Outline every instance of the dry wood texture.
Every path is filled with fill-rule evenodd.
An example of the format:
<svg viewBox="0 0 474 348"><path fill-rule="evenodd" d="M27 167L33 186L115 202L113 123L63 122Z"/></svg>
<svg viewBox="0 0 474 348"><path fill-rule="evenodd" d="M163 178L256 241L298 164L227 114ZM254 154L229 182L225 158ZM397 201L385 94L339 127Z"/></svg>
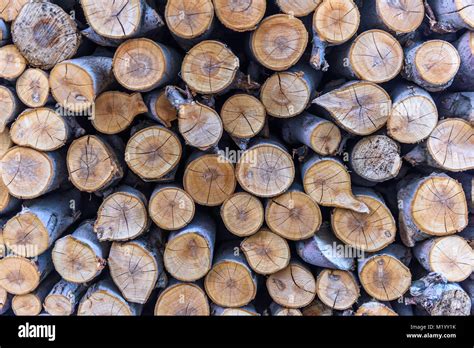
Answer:
<svg viewBox="0 0 474 348"><path fill-rule="evenodd" d="M474 149L474 5L470 0L0 0L0 314L5 315L307 316L390 315L469 315L473 312Z"/></svg>

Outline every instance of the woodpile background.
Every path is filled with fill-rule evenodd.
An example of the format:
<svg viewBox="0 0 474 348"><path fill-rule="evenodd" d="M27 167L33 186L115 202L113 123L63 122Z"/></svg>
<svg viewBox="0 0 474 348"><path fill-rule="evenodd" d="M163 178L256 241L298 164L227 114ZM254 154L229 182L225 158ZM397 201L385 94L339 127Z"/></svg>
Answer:
<svg viewBox="0 0 474 348"><path fill-rule="evenodd" d="M0 314L28 315L471 315L473 294L474 172L474 0L79 0L50 1L0 0L0 217Z"/></svg>

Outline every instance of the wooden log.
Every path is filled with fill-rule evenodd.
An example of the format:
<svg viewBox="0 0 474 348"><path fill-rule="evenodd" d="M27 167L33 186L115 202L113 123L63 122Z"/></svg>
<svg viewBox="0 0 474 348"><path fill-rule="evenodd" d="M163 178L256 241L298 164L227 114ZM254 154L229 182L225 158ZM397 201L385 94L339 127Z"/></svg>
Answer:
<svg viewBox="0 0 474 348"><path fill-rule="evenodd" d="M1 176L11 195L18 198L27 199L33 199L58 188L67 178L66 170L62 153L56 152L42 152L29 148L16 146L9 149L2 158L0 163L2 168Z"/></svg>
<svg viewBox="0 0 474 348"><path fill-rule="evenodd" d="M390 34L382 30L376 29L371 29L362 33L353 40L337 49L333 50L331 57L334 63L331 66L334 71L343 76L352 79L361 79L376 83L381 83L389 81L396 77L402 69L403 63L403 50L399 42Z"/></svg>
<svg viewBox="0 0 474 348"><path fill-rule="evenodd" d="M407 266L409 261L407 262L409 250L397 244L393 244L378 252L373 254L367 255L364 259L360 259L358 263L358 273L360 282L366 292L375 299L386 301L394 300L403 296L410 286L412 277L410 270Z"/></svg>
<svg viewBox="0 0 474 348"><path fill-rule="evenodd" d="M221 138L223 131L223 125L221 119L215 110L205 105L193 101L188 95L185 99L179 89L169 85L166 89L166 94L169 101L174 108L178 110L178 121L179 131L187 143L192 146L204 151L216 145Z"/></svg>
<svg viewBox="0 0 474 348"><path fill-rule="evenodd" d="M15 119L20 111L20 101L17 96L15 91L7 86L1 85L0 88L0 131L4 132L8 124Z"/></svg>
<svg viewBox="0 0 474 348"><path fill-rule="evenodd" d="M245 237L253 235L262 227L264 220L264 209L260 200L256 197L245 192L236 192L222 203L220 210L220 215L225 226L231 233L240 237Z"/></svg>
<svg viewBox="0 0 474 348"><path fill-rule="evenodd" d="M383 135L373 135L362 138L354 146L350 154L350 164L355 173L364 179L373 182L383 182L394 178L398 175L402 165L402 159L400 155L400 148L398 144L387 136Z"/></svg>
<svg viewBox="0 0 474 348"><path fill-rule="evenodd" d="M294 308L285 308L274 302L272 302L269 307L269 311L271 316L303 316L303 315L300 309Z"/></svg>
<svg viewBox="0 0 474 348"><path fill-rule="evenodd" d="M355 316L398 316L398 314L386 305L377 301L374 300L361 304L355 313Z"/></svg>
<svg viewBox="0 0 474 348"><path fill-rule="evenodd" d="M85 131L76 121L74 117L62 116L52 109L45 107L38 107L40 108L28 109L19 115L11 126L10 133L12 141L19 146L26 146L41 151L53 151L59 149L72 139L83 135Z"/></svg>
<svg viewBox="0 0 474 348"><path fill-rule="evenodd" d="M273 141L259 139L244 152L240 157L237 164L235 172L237 180L244 190L259 197L271 197L276 196L286 191L290 186L294 180L295 172L294 164L291 157L285 148L280 143Z"/></svg>
<svg viewBox="0 0 474 348"><path fill-rule="evenodd" d="M365 30L371 28L378 28L392 33L398 35L415 32L422 23L425 15L423 0L404 1L396 0L376 0L364 2L361 9L362 17L362 26Z"/></svg>
<svg viewBox="0 0 474 348"><path fill-rule="evenodd" d="M177 168L183 151L180 140L174 132L162 126L155 125L141 129L131 136L125 148L125 160L129 168L144 181L158 181Z"/></svg>
<svg viewBox="0 0 474 348"><path fill-rule="evenodd" d="M154 289L166 286L167 278L164 270L162 254L159 248L163 238L162 231L156 228L149 232L147 235L134 240L122 243L114 242L111 247L108 262L112 279L120 290L123 296L127 301L142 304L146 303Z"/></svg>
<svg viewBox="0 0 474 348"><path fill-rule="evenodd" d="M216 233L216 228L214 222L210 219L205 217L204 215L196 214L192 222L178 231L173 231L169 234L163 257L165 268L172 277L178 280L191 282L200 279L206 275L212 266Z"/></svg>
<svg viewBox="0 0 474 348"><path fill-rule="evenodd" d="M316 293L316 282L312 273L303 264L294 261L290 261L289 265L284 269L269 276L266 281L266 284L268 292L273 301L282 306L288 308L299 308L304 307L311 303L315 297Z"/></svg>
<svg viewBox="0 0 474 348"><path fill-rule="evenodd" d="M22 210L16 215L7 221L3 229L3 236L5 244L9 250L20 256L29 257L35 257L46 251L66 230L70 226L79 218L80 214L79 210L81 199L79 192L75 190L70 190L63 192L56 192L40 198L26 202Z"/></svg>
<svg viewBox="0 0 474 348"><path fill-rule="evenodd" d="M49 98L49 93L50 89L49 84L49 75L44 71L40 69L28 68L24 72L16 81L16 91L20 100L27 106L33 108L41 107L45 105Z"/></svg>
<svg viewBox="0 0 474 348"><path fill-rule="evenodd" d="M471 300L468 294L463 290L459 284L447 282L443 276L437 273L431 273L426 276L413 282L410 288L410 293L411 297L406 299L406 303L415 304L422 308L432 316L466 316L470 314L471 308Z"/></svg>
<svg viewBox="0 0 474 348"><path fill-rule="evenodd" d="M277 0L275 1L281 12L285 13L291 16L302 17L306 16L313 12L318 6L322 1L320 0L302 0L298 1L284 0Z"/></svg>
<svg viewBox="0 0 474 348"><path fill-rule="evenodd" d="M28 0L14 0L16 1L8 0L1 0L0 3L0 18L7 22L10 22L16 19L20 11L24 4L25 4L30 1Z"/></svg>
<svg viewBox="0 0 474 348"><path fill-rule="evenodd" d="M213 303L211 303L211 315L214 316L260 316L260 315L256 310L253 304L251 303L245 306L238 308L227 308L221 307Z"/></svg>
<svg viewBox="0 0 474 348"><path fill-rule="evenodd" d="M94 230L100 242L107 241L123 241L136 238L146 232L150 224L147 214L147 200L144 194L138 190L126 185L121 185L112 193L105 197L97 212L97 219L94 225Z"/></svg>
<svg viewBox="0 0 474 348"><path fill-rule="evenodd" d="M42 69L49 70L58 63L68 59L75 55L79 47L81 41L81 37L74 19L59 6L45 0L28 2L22 9L13 23L11 32L13 41L30 65Z"/></svg>
<svg viewBox="0 0 474 348"><path fill-rule="evenodd" d="M331 307L328 306L321 302L319 299L315 298L309 305L301 309L303 316L333 316L334 313Z"/></svg>
<svg viewBox="0 0 474 348"><path fill-rule="evenodd" d="M0 59L3 63L3 67L0 71L0 78L12 81L16 80L24 71L27 65L27 61L26 60L18 49L16 45L11 44L1 47L0 48Z"/></svg>
<svg viewBox="0 0 474 348"><path fill-rule="evenodd" d="M417 179L405 184L398 192L399 212L399 227L401 239L406 246L413 247L416 242L426 239L431 236L442 236L456 233L464 229L468 223L468 214L465 194L461 185L457 181L442 173L432 173L431 175ZM434 216L433 211L439 212Z"/></svg>
<svg viewBox="0 0 474 348"><path fill-rule="evenodd" d="M116 147L112 147L104 138L93 135L86 135L73 141L68 149L66 161L70 180L79 190L87 192L93 192L102 190L114 184L123 177L124 173L123 168L120 162L121 155Z"/></svg>
<svg viewBox="0 0 474 348"><path fill-rule="evenodd" d="M358 249L370 252L378 251L395 241L396 231L397 229L395 220L393 216L382 197L374 191L369 189L355 189L356 198L364 203L369 209L369 213L363 214L340 208L335 208L331 215L331 223L334 233L341 241Z"/></svg>
<svg viewBox="0 0 474 348"><path fill-rule="evenodd" d="M254 31L262 19L265 13L267 5L265 0L236 1L230 0L213 0L216 15L222 24L227 28L237 32Z"/></svg>
<svg viewBox="0 0 474 348"><path fill-rule="evenodd" d="M446 236L448 237L433 238L417 244L413 250L417 259L424 268L430 272L436 272L442 275L450 282L461 282L470 276L473 270L474 266L473 250L463 238L458 236Z"/></svg>
<svg viewBox="0 0 474 348"><path fill-rule="evenodd" d="M304 144L320 155L335 155L341 144L342 136L338 127L332 122L306 112L304 112L299 115L286 120L282 128L282 136L285 142L292 144Z"/></svg>
<svg viewBox="0 0 474 348"><path fill-rule="evenodd" d="M87 285L69 282L61 278L53 287L44 300L44 309L48 314L58 316L69 316L73 314L80 300L80 299L87 289Z"/></svg>
<svg viewBox="0 0 474 348"><path fill-rule="evenodd" d="M444 93L437 97L437 103L439 115L443 117L448 117L461 118L469 122L474 127L474 92L458 92L456 93Z"/></svg>
<svg viewBox="0 0 474 348"><path fill-rule="evenodd" d="M171 105L166 96L165 89L153 91L145 95L144 99L146 104L148 108L148 114L151 119L160 123L164 126L168 128L172 127L172 122L178 118L177 110Z"/></svg>
<svg viewBox="0 0 474 348"><path fill-rule="evenodd" d="M310 238L303 240L297 241L295 245L297 254L301 257L302 260L309 264L325 268L348 270L353 270L355 267L354 259L356 252L351 248L345 247L334 235L331 231L329 223L324 223L316 234Z"/></svg>
<svg viewBox="0 0 474 348"><path fill-rule="evenodd" d="M266 68L276 71L281 71L286 70L297 63L305 51L308 41L308 33L302 21L297 18L283 14L277 14L265 18L254 32L251 33L249 44L251 52L257 61Z"/></svg>
<svg viewBox="0 0 474 348"><path fill-rule="evenodd" d="M473 315L474 313L474 306L472 306L472 305L474 298L474 282L471 280L473 279L470 279L466 280L460 284L466 293L470 296L471 302L471 315Z"/></svg>
<svg viewBox="0 0 474 348"><path fill-rule="evenodd" d="M257 293L257 281L255 276L239 249L238 243L231 243L223 245L216 255L212 268L206 276L204 283L206 292L212 302L220 306L233 308L245 306L251 302L255 297Z"/></svg>
<svg viewBox="0 0 474 348"><path fill-rule="evenodd" d="M107 57L93 56L87 56L64 61L54 66L50 73L49 80L52 94L57 103L64 108L74 112L83 113L91 108L96 97L113 81L112 66L112 59Z"/></svg>
<svg viewBox="0 0 474 348"><path fill-rule="evenodd" d="M411 144L419 142L427 138L433 130L438 121L438 113L436 105L430 94L421 88L414 85L402 84L395 87L390 93L392 100L392 109L387 121L387 131L388 135L399 142Z"/></svg>
<svg viewBox="0 0 474 348"><path fill-rule="evenodd" d="M20 209L22 201L21 199L18 199L10 194L7 187L3 182L3 180L0 180L0 215L3 216L8 216L8 215L16 212ZM0 155L1 157L1 152Z"/></svg>
<svg viewBox="0 0 474 348"><path fill-rule="evenodd" d="M454 46L447 41L439 40L430 40L422 42L415 42L405 48L405 64L401 75L406 79L414 82L421 87L431 92L441 91L449 87L452 83L460 66L460 57L458 52Z"/></svg>
<svg viewBox="0 0 474 348"><path fill-rule="evenodd" d="M166 230L177 230L182 228L189 224L193 220L195 213L195 206L193 198L184 190L179 186L175 184L164 184L156 186L151 195L149 205L149 216L157 226Z"/></svg>
<svg viewBox="0 0 474 348"><path fill-rule="evenodd" d="M286 240L276 234L265 228L263 228L256 233L244 239L241 244L240 248L244 254L249 265L255 273L266 275L275 273L288 266L290 259L290 249Z"/></svg>
<svg viewBox="0 0 474 348"><path fill-rule="evenodd" d="M7 45L10 42L11 38L10 26L2 19L0 19L0 47ZM0 15L1 17L1 13Z"/></svg>
<svg viewBox="0 0 474 348"><path fill-rule="evenodd" d="M113 283L111 279L107 278L95 284L90 287L79 303L77 315L82 316L138 316L141 312L142 306L138 304L128 302L121 296L120 292Z"/></svg>
<svg viewBox="0 0 474 348"><path fill-rule="evenodd" d="M7 152L10 147L12 147L13 143L11 140L10 133L10 131L8 127L7 127L2 131L0 133L0 158Z"/></svg>
<svg viewBox="0 0 474 348"><path fill-rule="evenodd" d="M315 234L320 228L322 221L322 217L320 209L315 200L310 196L304 193L301 185L293 184L288 191L279 196L267 200L265 211L265 220L269 228L274 232L282 237L291 240L301 240L309 238Z"/></svg>
<svg viewBox="0 0 474 348"><path fill-rule="evenodd" d="M164 45L145 38L129 39L119 46L115 53L112 66L115 77L120 84L129 90L146 92L164 85L174 80L179 70L180 55L173 49Z"/></svg>
<svg viewBox="0 0 474 348"><path fill-rule="evenodd" d="M57 274L51 274L43 281L41 283L34 291L27 294L15 295L12 300L11 305L13 311L16 316L36 316L40 314L43 308L43 302L46 297L56 282L58 281L59 277Z"/></svg>
<svg viewBox="0 0 474 348"><path fill-rule="evenodd" d="M338 159L330 157L323 157L313 154L301 165L302 180L305 192L315 200L319 205L349 209L356 212L363 213L368 213L369 209L364 203L354 197L351 187L351 179L349 174L344 166Z"/></svg>
<svg viewBox="0 0 474 348"><path fill-rule="evenodd" d="M461 0L462 1L439 0L428 0L427 2L434 18L430 18L430 26L433 31L441 33L452 32L465 28L472 30L474 30L474 21L473 17L474 13L469 1Z"/></svg>
<svg viewBox="0 0 474 348"><path fill-rule="evenodd" d="M85 283L90 281L97 277L102 271L106 264L106 259L109 253L110 243L99 242L93 228L93 220L85 220L72 234L67 235L56 241L52 253L52 259L56 270L65 280L75 283Z"/></svg>
<svg viewBox="0 0 474 348"><path fill-rule="evenodd" d="M316 285L316 292L319 299L326 305L337 310L343 310L351 308L354 303L356 302L360 295L359 285L354 275L348 271L327 269L323 269L317 276Z"/></svg>
<svg viewBox="0 0 474 348"><path fill-rule="evenodd" d="M188 283L176 282L161 292L155 305L154 312L154 316L210 316L210 308L208 299L204 290L198 285L194 283Z"/></svg>
<svg viewBox="0 0 474 348"><path fill-rule="evenodd" d="M454 46L457 50L459 54L460 58L460 65L459 70L454 79L452 86L455 89L461 91L474 91L474 71L473 67L474 63L474 31L466 31L454 44Z"/></svg>
<svg viewBox="0 0 474 348"><path fill-rule="evenodd" d="M121 132L128 128L136 116L140 114L146 113L148 109L144 102L140 93L129 94L118 91L107 91L98 96L95 102L95 112L91 122L95 129L104 134L116 134Z"/></svg>
<svg viewBox="0 0 474 348"><path fill-rule="evenodd" d="M47 251L36 258L30 259L14 255L10 255L0 259L0 287L4 288L9 293L13 295L23 295L35 290L38 286L52 270L53 266L51 260L51 252Z"/></svg>
<svg viewBox="0 0 474 348"><path fill-rule="evenodd" d="M201 152L195 152L189 159L183 177L183 183L185 191L188 192L196 203L207 206L217 206L221 204L234 193L236 185L236 180L234 172L234 167L231 161L224 157L217 154L208 154Z"/></svg>
<svg viewBox="0 0 474 348"><path fill-rule="evenodd" d="M375 132L384 126L390 114L391 106L391 102L390 97L386 91L374 83L363 81L353 81L344 84L340 87L322 95L313 100L314 103L324 108L334 119L337 124L349 133L359 135L367 135Z"/></svg>
<svg viewBox="0 0 474 348"><path fill-rule="evenodd" d="M288 118L293 117L301 113L310 105L311 101L316 96L316 89L321 79L321 73L313 69L307 65L300 64L284 72L278 72L270 76L263 85L260 92L260 98L269 115L280 118Z"/></svg>
<svg viewBox="0 0 474 348"><path fill-rule="evenodd" d="M0 287L0 315L2 315L9 311L9 310L11 307L11 305L12 295L7 292L4 288Z"/></svg>

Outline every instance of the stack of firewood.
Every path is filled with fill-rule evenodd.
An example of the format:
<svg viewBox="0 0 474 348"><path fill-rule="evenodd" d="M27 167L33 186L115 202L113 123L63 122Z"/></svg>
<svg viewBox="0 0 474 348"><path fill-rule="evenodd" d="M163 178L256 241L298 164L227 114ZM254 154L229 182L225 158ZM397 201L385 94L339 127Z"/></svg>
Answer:
<svg viewBox="0 0 474 348"><path fill-rule="evenodd" d="M328 315L470 315L473 296L474 173L474 0L0 0L0 313L20 315Z"/></svg>

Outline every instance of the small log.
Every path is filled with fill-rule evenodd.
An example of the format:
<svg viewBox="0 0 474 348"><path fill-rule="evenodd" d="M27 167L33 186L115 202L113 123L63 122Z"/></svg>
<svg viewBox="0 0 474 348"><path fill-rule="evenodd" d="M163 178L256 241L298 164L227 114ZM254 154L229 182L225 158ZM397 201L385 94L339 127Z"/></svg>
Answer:
<svg viewBox="0 0 474 348"><path fill-rule="evenodd" d="M0 131L4 132L8 124L15 119L20 111L21 104L14 90L4 85L0 85Z"/></svg>
<svg viewBox="0 0 474 348"><path fill-rule="evenodd" d="M466 31L454 44L454 45L458 52L461 60L459 70L454 79L452 86L455 89L461 91L474 91L474 68L473 70L474 62L474 32L470 31Z"/></svg>
<svg viewBox="0 0 474 348"><path fill-rule="evenodd" d="M316 96L316 89L321 79L321 73L313 69L307 65L300 64L284 72L278 72L270 76L263 85L260 92L260 98L269 115L280 118L288 118L293 117L301 113L311 104L311 100Z"/></svg>
<svg viewBox="0 0 474 348"><path fill-rule="evenodd" d="M51 252L47 251L36 258L30 259L18 256L12 255L7 256L0 260L0 287L4 288L9 293L13 295L21 295L29 293L35 290L41 282L53 269L53 265L51 261Z"/></svg>
<svg viewBox="0 0 474 348"><path fill-rule="evenodd" d="M23 55L31 66L46 70L50 69L58 63L70 58L75 55L79 47L81 41L81 37L74 19L59 6L45 0L28 2L21 10L17 18L13 23L11 31L13 41Z"/></svg>
<svg viewBox="0 0 474 348"><path fill-rule="evenodd" d="M25 4L30 1L28 0L14 0L16 1L8 0L0 0L0 18L7 22L10 22L15 20L24 4Z"/></svg>
<svg viewBox="0 0 474 348"><path fill-rule="evenodd" d="M251 52L257 61L266 68L276 71L282 71L286 70L297 63L305 51L308 41L308 33L302 21L297 18L283 14L278 14L264 18L256 30L251 33L249 44Z"/></svg>
<svg viewBox="0 0 474 348"><path fill-rule="evenodd" d="M115 53L112 66L115 77L120 84L129 90L146 92L164 85L174 80L179 70L180 57L177 52L173 49L164 45L145 38L129 39L119 46Z"/></svg>
<svg viewBox="0 0 474 348"><path fill-rule="evenodd" d="M272 317L273 316L303 316L303 315L300 309L294 308L285 308L274 302L272 302L269 307L269 311Z"/></svg>
<svg viewBox="0 0 474 348"><path fill-rule="evenodd" d="M387 132L390 137L402 143L414 144L427 138L433 130L438 121L438 112L434 101L430 94L421 88L414 85L402 84L395 87L390 93L392 100L392 109L387 121Z"/></svg>
<svg viewBox="0 0 474 348"><path fill-rule="evenodd" d="M344 166L338 159L330 157L323 157L313 154L301 165L302 180L305 192L315 200L319 205L326 206L343 208L362 213L368 213L369 209L365 204L354 197L351 187L351 179L347 170Z"/></svg>
<svg viewBox="0 0 474 348"><path fill-rule="evenodd" d="M348 271L327 269L323 269L317 276L316 285L316 292L319 299L326 305L337 310L343 310L351 308L354 303L356 302L360 295L359 285L353 273Z"/></svg>
<svg viewBox="0 0 474 348"><path fill-rule="evenodd" d="M446 33L453 32L465 28L472 30L474 30L473 10L469 1L436 0L428 0L426 4L432 12L434 18L429 17L431 30L438 33Z"/></svg>
<svg viewBox="0 0 474 348"><path fill-rule="evenodd" d="M198 285L194 283L188 283L176 282L169 286L161 292L155 305L154 312L154 316L210 316L210 308L208 299L204 290Z"/></svg>
<svg viewBox="0 0 474 348"><path fill-rule="evenodd" d="M413 282L410 291L411 298L407 298L406 302L410 304L415 304L422 308L432 316L468 316L471 311L471 300L468 294L463 290L459 284L455 283L450 283L441 275L437 273L431 273L426 276Z"/></svg>
<svg viewBox="0 0 474 348"><path fill-rule="evenodd" d="M365 204L369 209L369 213L363 214L340 208L335 208L331 215L331 224L335 235L343 242L358 249L370 252L378 251L384 248L395 240L396 232L397 228L395 220L392 214L381 196L374 191L369 189L355 189L356 198Z"/></svg>
<svg viewBox="0 0 474 348"><path fill-rule="evenodd" d="M356 253L353 249L342 244L333 234L328 223L324 223L316 234L310 238L296 242L296 250L298 255L307 263L317 266L327 268L345 270L353 270L355 267L354 258Z"/></svg>
<svg viewBox="0 0 474 348"><path fill-rule="evenodd" d="M230 0L213 0L216 15L222 24L227 28L237 32L254 31L257 27L257 26L262 19L265 13L267 5L265 0L236 1Z"/></svg>
<svg viewBox="0 0 474 348"><path fill-rule="evenodd" d="M3 182L3 180L0 180L0 215L3 216L7 216L12 213L19 211L21 206L22 200L18 199L10 194L7 187ZM1 152L0 155L1 157ZM0 245L2 244L1 242Z"/></svg>
<svg viewBox="0 0 474 348"><path fill-rule="evenodd" d="M123 177L124 171L119 159L121 158L120 149L114 148L106 141L101 137L93 135L86 135L73 141L68 149L66 161L70 180L79 190L89 192L100 191L114 184Z"/></svg>
<svg viewBox="0 0 474 348"><path fill-rule="evenodd" d="M110 279L107 278L95 284L90 287L79 303L77 315L82 316L136 316L140 315L142 309L142 305L127 302L121 295L120 292Z"/></svg>
<svg viewBox="0 0 474 348"><path fill-rule="evenodd" d="M264 209L260 200L256 197L245 192L236 192L222 203L220 210L220 214L225 227L232 233L240 237L246 237L254 234L262 227L264 220Z"/></svg>
<svg viewBox="0 0 474 348"><path fill-rule="evenodd" d="M12 295L7 292L4 288L0 287L0 315L2 315L9 311L9 310L11 307L11 305Z"/></svg>
<svg viewBox="0 0 474 348"><path fill-rule="evenodd" d="M337 124L349 133L359 135L367 135L375 132L384 126L390 114L391 108L391 102L389 94L383 89L374 83L363 81L353 81L344 84L340 87L322 95L313 100L314 103L324 108L334 119Z"/></svg>
<svg viewBox="0 0 474 348"><path fill-rule="evenodd" d="M213 303L223 307L230 307L234 308L244 306L250 303L255 297L257 293L257 279L240 251L237 243L229 243L222 246L220 250L216 255L213 266L205 278L204 284L206 292Z"/></svg>
<svg viewBox="0 0 474 348"><path fill-rule="evenodd" d="M290 261L289 265L284 269L269 276L266 281L266 284L268 292L273 301L282 306L288 308L299 308L304 307L311 303L315 297L316 293L316 281L310 270L300 263L295 261Z"/></svg>
<svg viewBox="0 0 474 348"><path fill-rule="evenodd" d="M236 166L235 175L242 188L250 193L259 197L274 197L286 191L293 182L295 174L295 169L293 161L291 157L283 145L274 141L265 140L259 139L241 155Z"/></svg>
<svg viewBox="0 0 474 348"><path fill-rule="evenodd" d="M358 273L360 282L364 289L368 294L376 299L384 301L394 300L403 296L410 286L412 278L410 269L406 266L409 262L409 250L400 245L392 244L379 252L368 255L364 258L359 260L358 265Z"/></svg>
<svg viewBox="0 0 474 348"><path fill-rule="evenodd" d="M12 81L16 80L24 71L26 68L27 64L26 60L18 49L16 45L12 44L0 47L0 61L2 61L3 65L2 69L0 71L0 78Z"/></svg>
<svg viewBox="0 0 474 348"><path fill-rule="evenodd" d="M441 91L451 86L460 66L460 57L458 52L454 46L447 41L439 40L430 40L422 42L415 42L405 48L405 64L401 75L406 79L414 82L421 87L431 92Z"/></svg>
<svg viewBox="0 0 474 348"><path fill-rule="evenodd" d="M50 73L49 79L52 95L59 105L66 109L74 112L83 113L91 108L96 97L113 81L112 66L112 58L95 56L87 56L64 61L54 66Z"/></svg>
<svg viewBox="0 0 474 348"><path fill-rule="evenodd" d="M354 146L350 154L350 164L355 173L364 179L373 182L383 182L394 178L398 175L402 165L402 159L400 155L400 147L395 141L384 135L373 135L362 138Z"/></svg>
<svg viewBox="0 0 474 348"><path fill-rule="evenodd" d="M113 193L105 197L97 212L97 219L94 225L94 230L100 242L107 241L122 241L136 238L146 232L150 224L147 214L147 199L143 193L129 186L123 185L116 189Z"/></svg>
<svg viewBox="0 0 474 348"><path fill-rule="evenodd" d="M183 59L181 70L181 76L185 83L193 90L199 93L206 94L213 94L222 93L230 87L235 79L239 66L239 58L225 45L219 41L207 40L199 43L192 48Z"/></svg>
<svg viewBox="0 0 474 348"><path fill-rule="evenodd" d="M69 316L73 314L82 296L88 288L83 284L78 284L69 282L63 279L62 279L55 284L44 300L44 309L48 314L58 316Z"/></svg>
<svg viewBox="0 0 474 348"><path fill-rule="evenodd" d="M214 316L260 316L260 315L256 310L253 304L249 304L245 306L238 308L227 308L221 307L213 303L211 303L211 315Z"/></svg>
<svg viewBox="0 0 474 348"><path fill-rule="evenodd" d="M151 119L160 123L164 126L168 128L172 127L172 122L178 118L177 110L171 105L166 96L165 90L164 89L160 90L156 90L151 92L144 97L145 102L148 108L148 114Z"/></svg>
<svg viewBox="0 0 474 348"><path fill-rule="evenodd" d="M399 42L390 34L382 30L376 29L372 29L362 33L350 42L334 50L331 56L334 62L331 66L334 71L345 77L352 79L361 79L376 83L382 83L391 80L397 76L401 70L403 65L403 50Z"/></svg>
<svg viewBox="0 0 474 348"><path fill-rule="evenodd" d="M128 128L136 116L140 114L146 113L148 109L144 102L140 93L129 94L118 91L107 91L98 96L95 102L95 112L91 122L95 129L104 134L116 134L121 132Z"/></svg>
<svg viewBox="0 0 474 348"><path fill-rule="evenodd" d="M46 251L65 231L70 226L80 217L80 211L76 210L80 207L81 199L79 192L75 190L70 190L63 192L56 192L40 198L26 202L22 210L16 215L7 221L3 229L3 236L6 247L17 255L27 257L34 257L39 255Z"/></svg>
<svg viewBox="0 0 474 348"><path fill-rule="evenodd" d="M456 233L464 229L468 223L468 212L465 194L461 185L455 180L444 174L431 173L431 175L417 179L405 184L398 192L399 212L399 227L401 239L406 246L413 247L416 242L426 239L431 236L442 236ZM439 212L434 216L433 211Z"/></svg>
<svg viewBox="0 0 474 348"><path fill-rule="evenodd" d="M303 144L309 147L317 153L324 156L329 155L335 155L340 146L342 138L340 130L333 122L316 116L306 112L304 112L299 115L286 120L282 128L282 136L285 142L292 144Z"/></svg>
<svg viewBox="0 0 474 348"><path fill-rule="evenodd" d="M334 312L331 307L328 306L323 303L318 299L316 297L316 299L312 301L309 305L301 309L303 316L333 316Z"/></svg>
<svg viewBox="0 0 474 348"><path fill-rule="evenodd" d="M236 186L236 181L234 173L234 167L232 163L224 157L217 154L208 154L200 152L195 152L189 159L183 177L183 183L185 191L188 192L196 203L207 206L217 206L221 204L234 193Z"/></svg>
<svg viewBox="0 0 474 348"><path fill-rule="evenodd" d="M458 236L449 236L445 237L435 238L417 244L413 250L416 258L424 268L430 272L436 272L442 275L450 282L461 282L470 276L473 270L474 266L473 250L469 245L466 240Z"/></svg>
<svg viewBox="0 0 474 348"><path fill-rule="evenodd" d="M363 303L363 304L359 306L358 310L355 312L355 316L398 316L398 314L389 307L386 305L377 301L373 300L371 300L371 301Z"/></svg>
<svg viewBox="0 0 474 348"><path fill-rule="evenodd" d="M162 254L159 249L160 245L158 241L162 240L162 232L158 229L154 229L145 236L125 243L114 242L111 247L108 260L111 276L114 282L120 290L123 296L127 301L142 304L146 303L155 287L165 287L167 280L164 270Z"/></svg>
<svg viewBox="0 0 474 348"><path fill-rule="evenodd" d="M444 117L448 117L461 118L469 122L474 127L474 92L458 92L456 93L445 93L440 95L437 99L437 103L438 109L440 116Z"/></svg>
<svg viewBox="0 0 474 348"><path fill-rule="evenodd" d="M156 126L147 127L138 131L132 135L127 144L125 150L125 160L129 168L144 181L156 181L162 178L175 169L179 163L182 153L182 147L179 138L170 130L164 127L156 125Z"/></svg>
<svg viewBox="0 0 474 348"><path fill-rule="evenodd" d="M49 93L50 89L49 84L49 75L44 71L40 69L29 68L16 80L16 91L20 100L27 106L33 108L41 107L45 105L49 98Z"/></svg>
<svg viewBox="0 0 474 348"><path fill-rule="evenodd" d="M269 228L277 234L289 240L301 240L309 238L315 234L320 228L322 221L322 216L319 206L313 198L303 192L303 188L299 185L293 184L288 191L279 196L267 200L265 211L265 220Z"/></svg>
<svg viewBox="0 0 474 348"><path fill-rule="evenodd" d="M64 156L59 152L42 152L29 148L16 146L9 149L1 159L1 163L2 171L1 176L3 181L7 187L10 194L17 198L28 199L36 198L46 193L56 189L66 180L67 176L66 169L64 165Z"/></svg>
<svg viewBox="0 0 474 348"><path fill-rule="evenodd" d="M110 243L99 242L93 228L93 220L86 220L71 234L57 240L52 251L52 258L56 271L66 280L75 283L85 283L90 281L99 276L106 264L106 259L109 253Z"/></svg>
<svg viewBox="0 0 474 348"><path fill-rule="evenodd" d="M224 128L230 136L242 140L247 140L257 135L264 127L266 119L266 111L264 106L258 99L251 95L247 94L235 94L228 98L224 103L221 109L220 116L221 116Z"/></svg>
<svg viewBox="0 0 474 348"><path fill-rule="evenodd" d="M73 117L62 116L52 109L45 107L38 107L40 108L28 109L21 113L11 126L10 133L12 141L19 146L25 146L42 151L53 151L58 149L65 145L71 139L82 135L86 132L81 128Z"/></svg>
<svg viewBox="0 0 474 348"><path fill-rule="evenodd" d="M275 273L288 266L290 259L290 249L286 240L267 229L263 228L256 233L244 239L241 244L240 248L244 254L249 265L255 273L266 275Z"/></svg>
<svg viewBox="0 0 474 348"><path fill-rule="evenodd" d="M291 16L299 17L303 17L308 15L314 11L322 1L320 0L303 0L299 1L285 0L275 0L277 5L282 12Z"/></svg>
<svg viewBox="0 0 474 348"><path fill-rule="evenodd" d="M206 275L212 266L216 233L216 228L214 222L203 215L196 214L192 222L180 230L174 231L169 234L163 257L165 268L172 277L178 280L191 282L200 279Z"/></svg>
<svg viewBox="0 0 474 348"><path fill-rule="evenodd" d="M43 302L46 297L56 282L58 281L59 277L57 274L51 274L32 292L27 294L19 295L15 295L12 300L11 307L13 311L16 316L36 316L40 314L43 308Z"/></svg>
<svg viewBox="0 0 474 348"><path fill-rule="evenodd" d="M195 213L195 206L193 198L184 190L181 187L174 184L163 184L156 186L151 195L149 205L149 215L153 221L157 226L166 230L177 230L182 228L189 224L193 220Z"/></svg>

